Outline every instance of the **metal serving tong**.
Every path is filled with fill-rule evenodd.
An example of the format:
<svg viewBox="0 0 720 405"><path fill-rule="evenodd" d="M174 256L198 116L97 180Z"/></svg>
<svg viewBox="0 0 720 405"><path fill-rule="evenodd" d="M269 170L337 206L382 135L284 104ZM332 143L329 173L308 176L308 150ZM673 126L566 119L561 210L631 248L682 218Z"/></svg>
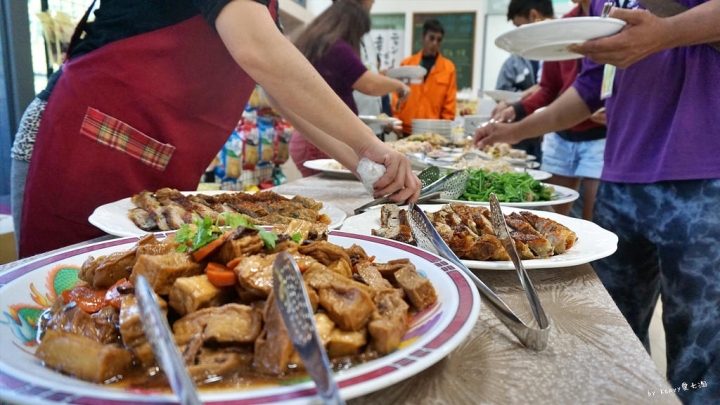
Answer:
<svg viewBox="0 0 720 405"><path fill-rule="evenodd" d="M459 170L451 173L442 177L430 184L422 187L417 203L438 199L445 199L452 200L458 198L465 191L470 175L466 170ZM372 201L354 210L355 214L359 214L365 211L369 208L378 205L392 202L388 196L386 196Z"/></svg>
<svg viewBox="0 0 720 405"><path fill-rule="evenodd" d="M142 316L140 317L143 329L157 361L167 377L174 393L178 396L179 402L183 405L202 405L196 387L186 368L169 326L166 318L162 313L151 288L144 276L140 275L136 278L135 291L138 303Z"/></svg>
<svg viewBox="0 0 720 405"><path fill-rule="evenodd" d="M273 289L277 306L294 347L302 359L306 370L316 384L317 390L325 405L344 405L345 401L340 397L338 385L333 378L327 354L322 345L314 319L312 308L304 286L299 268L290 254L286 252L279 252L273 264Z"/></svg>
<svg viewBox="0 0 720 405"><path fill-rule="evenodd" d="M492 203L495 194L491 194L491 208L494 231L511 257L520 277L521 283L528 297L532 311L539 328L534 328L526 324L484 283L470 270L463 263L447 245L434 227L429 219L419 206L411 203L408 212L409 226L418 247L439 255L457 266L471 278L477 287L480 294L488 303L490 308L500 320L518 339L527 348L538 351L546 349L550 327L548 319L534 289L533 285L519 259L513 242L509 235L503 214L495 197L495 204Z"/></svg>

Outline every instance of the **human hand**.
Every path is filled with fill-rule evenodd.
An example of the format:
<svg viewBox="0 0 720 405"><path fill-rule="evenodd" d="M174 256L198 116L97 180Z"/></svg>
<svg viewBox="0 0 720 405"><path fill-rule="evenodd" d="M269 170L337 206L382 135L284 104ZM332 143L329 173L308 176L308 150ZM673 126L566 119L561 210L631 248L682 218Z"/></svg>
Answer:
<svg viewBox="0 0 720 405"><path fill-rule="evenodd" d="M492 118L493 117L501 111L507 108L509 105L508 103L504 101L499 101L491 113Z"/></svg>
<svg viewBox="0 0 720 405"><path fill-rule="evenodd" d="M366 157L371 160L385 166L386 170L385 175L373 185L374 189L373 197L376 198L391 194L390 199L397 202L410 201L416 201L420 193L421 183L417 176L413 173L410 162L405 155L392 149L385 143L378 141L362 153L362 157Z"/></svg>
<svg viewBox="0 0 720 405"><path fill-rule="evenodd" d="M592 115L589 119L593 122L604 125L607 125L607 121L605 108L604 107L599 109L594 113Z"/></svg>
<svg viewBox="0 0 720 405"><path fill-rule="evenodd" d="M397 93L398 93L398 103L402 103L403 102L409 97L410 91L410 87L405 84L406 83L401 83L402 87L401 88Z"/></svg>
<svg viewBox="0 0 720 405"><path fill-rule="evenodd" d="M397 120L392 123L387 124L383 126L383 129L384 133L390 133L392 132L397 133L401 133L402 131L402 122L398 120Z"/></svg>
<svg viewBox="0 0 720 405"><path fill-rule="evenodd" d="M517 124L506 124L491 122L479 128L476 132L474 137L473 144L479 149L483 150L486 146L490 146L499 142L515 144L522 140L517 132Z"/></svg>
<svg viewBox="0 0 720 405"><path fill-rule="evenodd" d="M603 64L610 64L622 69L626 68L636 62L654 53L671 47L672 35L669 30L667 21L652 14L646 10L628 10L614 7L608 16L623 20L627 23L620 33L612 36L593 40L580 44L575 44L568 47L569 51L587 56L596 63Z"/></svg>
<svg viewBox="0 0 720 405"><path fill-rule="evenodd" d="M506 122L511 122L515 120L516 116L515 109L511 106L509 106L504 109L498 112L492 116L492 119L496 121L505 123Z"/></svg>

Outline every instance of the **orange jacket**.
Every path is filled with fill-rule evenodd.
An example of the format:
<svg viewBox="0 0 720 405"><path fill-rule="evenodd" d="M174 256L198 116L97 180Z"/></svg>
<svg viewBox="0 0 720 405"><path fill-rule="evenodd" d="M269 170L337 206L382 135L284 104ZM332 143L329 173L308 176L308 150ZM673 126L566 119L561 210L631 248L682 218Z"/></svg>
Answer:
<svg viewBox="0 0 720 405"><path fill-rule="evenodd" d="M456 72L454 64L448 59L439 54L435 64L430 71L424 83L408 85L411 90L408 99L396 109L397 94L393 92L393 101L391 105L394 117L403 121L403 133L412 134L412 119L442 119L453 120L456 115L456 95L457 91ZM403 60L400 66L419 66L422 58L422 51Z"/></svg>

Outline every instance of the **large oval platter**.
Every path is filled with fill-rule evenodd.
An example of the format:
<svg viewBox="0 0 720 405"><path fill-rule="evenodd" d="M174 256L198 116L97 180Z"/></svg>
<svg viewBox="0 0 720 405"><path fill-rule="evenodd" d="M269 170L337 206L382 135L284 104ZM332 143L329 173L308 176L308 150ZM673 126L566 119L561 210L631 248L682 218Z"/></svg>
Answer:
<svg viewBox="0 0 720 405"><path fill-rule="evenodd" d="M74 285L79 267L89 255L98 256L129 249L139 240L135 236L58 252L48 257L18 266L0 276L0 370L0 400L25 404L53 404L62 403L101 404L176 403L175 397L169 392L130 390L88 383L61 374L42 366L39 360L33 356L35 349L35 323L40 311L51 306L58 294ZM336 373L342 396L347 399L366 394L386 387L416 374L445 357L467 337L478 318L480 306L479 296L468 277L455 266L436 256L411 246L370 236L332 230L329 238L330 242L346 247L357 243L380 262L401 258L409 258L421 274L431 281L438 294L438 303L411 318L409 328L398 350L383 357ZM201 391L201 399L206 404L240 405L278 402L297 404L319 402L313 382L307 378L294 383L230 391L221 390Z"/></svg>

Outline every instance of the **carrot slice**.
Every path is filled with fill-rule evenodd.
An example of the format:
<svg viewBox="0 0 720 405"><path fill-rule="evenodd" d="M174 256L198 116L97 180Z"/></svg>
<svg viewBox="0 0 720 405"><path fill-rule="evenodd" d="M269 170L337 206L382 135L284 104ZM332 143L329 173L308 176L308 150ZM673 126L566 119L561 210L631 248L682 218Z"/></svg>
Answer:
<svg viewBox="0 0 720 405"><path fill-rule="evenodd" d="M63 300L67 303L74 302L85 312L91 314L97 312L107 305L105 297L107 290L103 289L96 289L84 286L74 288L68 292L63 292Z"/></svg>
<svg viewBox="0 0 720 405"><path fill-rule="evenodd" d="M241 257L236 257L236 258L227 263L227 267L232 270L233 269L239 265L242 261L243 258Z"/></svg>
<svg viewBox="0 0 720 405"><path fill-rule="evenodd" d="M195 261L200 261L204 259L212 253L217 249L221 247L233 231L229 231L227 232L211 242L197 250L192 252L192 256Z"/></svg>
<svg viewBox="0 0 720 405"><path fill-rule="evenodd" d="M237 277L234 271L230 270L225 266L219 263L209 262L205 269L205 273L210 283L217 287L222 287L233 286L237 281Z"/></svg>
<svg viewBox="0 0 720 405"><path fill-rule="evenodd" d="M128 289L132 287L132 284L124 278L123 278L118 281L112 286L108 289L105 295L105 300L107 304L112 306L119 310L121 309L121 304L124 294L121 294L118 290L118 288Z"/></svg>

